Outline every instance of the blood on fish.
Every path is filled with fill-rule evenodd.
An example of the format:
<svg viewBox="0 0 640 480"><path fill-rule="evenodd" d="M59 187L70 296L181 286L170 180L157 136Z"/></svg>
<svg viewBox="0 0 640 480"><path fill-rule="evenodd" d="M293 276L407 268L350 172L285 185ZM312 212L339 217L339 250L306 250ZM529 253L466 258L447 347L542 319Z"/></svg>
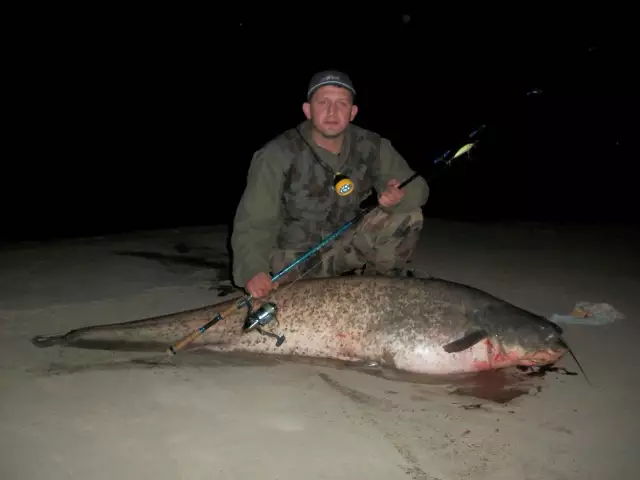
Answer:
<svg viewBox="0 0 640 480"><path fill-rule="evenodd" d="M502 351L498 350L494 350L493 353L492 360L493 364L501 365L506 363L511 364L515 361L517 361L519 357L516 353L512 352L503 353Z"/></svg>
<svg viewBox="0 0 640 480"><path fill-rule="evenodd" d="M496 347L491 340L488 338L483 341L485 342L487 355L486 360L482 359L483 360L476 359L472 360L474 368L480 371L490 370L502 367L500 366L511 365L517 363L520 356L515 352L504 352L504 350Z"/></svg>

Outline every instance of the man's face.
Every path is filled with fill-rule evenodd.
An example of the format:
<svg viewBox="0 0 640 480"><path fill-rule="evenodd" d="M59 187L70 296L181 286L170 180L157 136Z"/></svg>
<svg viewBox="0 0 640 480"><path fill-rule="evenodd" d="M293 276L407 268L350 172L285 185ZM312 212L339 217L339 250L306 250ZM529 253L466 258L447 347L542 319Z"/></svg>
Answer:
<svg viewBox="0 0 640 480"><path fill-rule="evenodd" d="M342 134L349 124L356 116L358 109L353 103L352 93L343 88L331 85L327 85L320 88L315 92L310 101L303 104L303 110L307 118L311 120L313 125L321 134L327 138L334 138Z"/></svg>

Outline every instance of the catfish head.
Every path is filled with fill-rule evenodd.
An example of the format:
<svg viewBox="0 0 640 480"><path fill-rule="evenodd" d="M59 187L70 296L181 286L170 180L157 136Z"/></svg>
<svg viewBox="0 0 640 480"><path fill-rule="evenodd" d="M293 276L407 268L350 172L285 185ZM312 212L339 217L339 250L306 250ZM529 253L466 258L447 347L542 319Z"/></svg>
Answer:
<svg viewBox="0 0 640 480"><path fill-rule="evenodd" d="M563 332L561 327L545 318L510 304L488 305L473 312L472 317L472 330L462 337L444 346L444 350L448 353L461 352L481 342L485 342L487 346L487 363L490 368L497 368L514 366L541 367L552 365L559 360L569 351L584 374L583 370L577 359L562 336Z"/></svg>

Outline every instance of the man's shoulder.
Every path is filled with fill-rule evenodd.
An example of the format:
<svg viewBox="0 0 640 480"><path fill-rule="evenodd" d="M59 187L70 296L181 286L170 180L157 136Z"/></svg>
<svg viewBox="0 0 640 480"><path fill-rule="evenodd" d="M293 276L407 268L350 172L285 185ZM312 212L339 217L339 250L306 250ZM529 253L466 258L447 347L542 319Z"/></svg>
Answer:
<svg viewBox="0 0 640 480"><path fill-rule="evenodd" d="M257 168L266 168L273 169L284 172L290 167L291 163L303 146L299 145L302 140L296 130L295 126L273 137L264 143L254 152L251 164Z"/></svg>
<svg viewBox="0 0 640 480"><path fill-rule="evenodd" d="M282 152L283 153L290 152L297 147L298 140L300 136L297 130L298 126L288 129L269 139L260 147L258 151Z"/></svg>

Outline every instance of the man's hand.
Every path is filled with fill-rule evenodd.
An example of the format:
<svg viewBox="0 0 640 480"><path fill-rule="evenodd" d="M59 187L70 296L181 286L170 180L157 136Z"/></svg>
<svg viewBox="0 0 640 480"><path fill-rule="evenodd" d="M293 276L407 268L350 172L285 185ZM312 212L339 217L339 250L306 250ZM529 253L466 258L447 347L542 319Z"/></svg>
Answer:
<svg viewBox="0 0 640 480"><path fill-rule="evenodd" d="M260 272L252 277L247 284L246 287L247 292L254 298L263 298L267 296L271 290L277 286L277 284L272 283L271 278L268 274L264 272Z"/></svg>
<svg viewBox="0 0 640 480"><path fill-rule="evenodd" d="M405 192L399 188L400 182L395 179L390 179L387 185L387 189L378 196L379 204L386 207L390 207L396 205L405 196Z"/></svg>

